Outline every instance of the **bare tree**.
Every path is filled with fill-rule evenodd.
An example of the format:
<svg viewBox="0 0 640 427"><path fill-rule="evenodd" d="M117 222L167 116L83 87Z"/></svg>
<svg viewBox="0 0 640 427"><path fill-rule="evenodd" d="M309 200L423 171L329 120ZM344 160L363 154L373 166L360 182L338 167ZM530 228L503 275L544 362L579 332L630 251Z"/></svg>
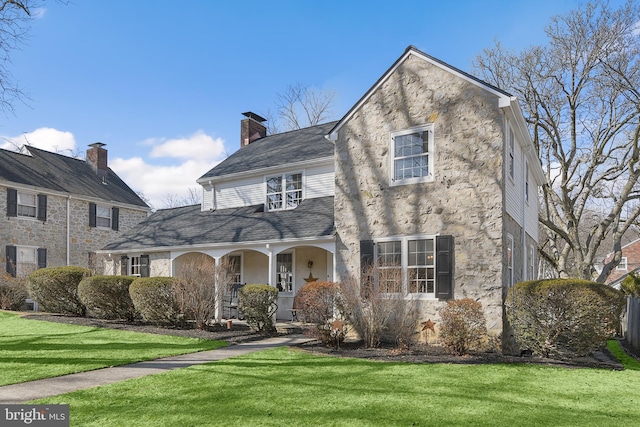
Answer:
<svg viewBox="0 0 640 427"><path fill-rule="evenodd" d="M191 187L187 190L186 194L180 195L173 193L168 193L164 196L163 201L163 208L172 208L200 204L201 202L201 194L198 188Z"/></svg>
<svg viewBox="0 0 640 427"><path fill-rule="evenodd" d="M23 44L28 35L33 17L33 12L44 3L43 1L35 0L4 0L0 2L0 110L4 113L10 113L14 111L14 106L16 102L25 98L23 91L9 69L11 62L11 54Z"/></svg>
<svg viewBox="0 0 640 427"><path fill-rule="evenodd" d="M630 1L615 11L606 1L593 1L565 15L553 17L546 29L548 45L531 47L518 54L506 51L500 43L478 56L474 64L486 80L517 95L520 99L549 183L543 187L540 218L546 237L540 248L540 255L563 277L575 276L603 282L621 259L621 239L640 216L640 187L637 182L640 175L640 11L637 2ZM615 256L598 274L594 268L598 251L608 238Z"/></svg>
<svg viewBox="0 0 640 427"><path fill-rule="evenodd" d="M268 114L269 131L280 131L278 123L282 123L284 130L295 130L323 123L331 118L333 105L335 98L335 92L316 88L298 83L290 86L282 93L277 94L278 99L276 104L279 120L274 120L272 112Z"/></svg>

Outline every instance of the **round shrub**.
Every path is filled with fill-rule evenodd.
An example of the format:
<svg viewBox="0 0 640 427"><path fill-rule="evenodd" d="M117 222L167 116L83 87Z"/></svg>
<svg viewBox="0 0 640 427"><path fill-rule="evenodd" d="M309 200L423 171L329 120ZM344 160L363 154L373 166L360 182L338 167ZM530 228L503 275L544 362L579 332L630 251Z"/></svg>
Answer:
<svg viewBox="0 0 640 427"><path fill-rule="evenodd" d="M445 346L452 352L459 355L467 354L469 350L480 344L480 343L486 335L486 320L483 312L481 303L469 298L458 300L452 300L448 301L446 306L441 309L439 314L441 319L439 332Z"/></svg>
<svg viewBox="0 0 640 427"><path fill-rule="evenodd" d="M82 279L91 275L91 269L74 266L64 266L60 267L52 267L39 269L31 273L27 278L27 286L30 297L37 302L43 310L48 312L65 314L75 316L84 316L86 313L86 307L81 301L78 295L78 285Z"/></svg>
<svg viewBox="0 0 640 427"><path fill-rule="evenodd" d="M173 286L174 278L170 277L145 277L143 278L137 278L129 285L129 293L135 308L146 322L165 324L171 324L176 323L179 319L179 310L173 294Z"/></svg>
<svg viewBox="0 0 640 427"><path fill-rule="evenodd" d="M275 331L274 316L277 310L277 304L278 290L274 287L264 284L248 284L239 289L239 308L243 313L248 324L260 332L271 332Z"/></svg>
<svg viewBox="0 0 640 427"><path fill-rule="evenodd" d="M508 320L513 328L515 341L522 347L545 357L585 356L605 346L607 339L615 335L625 303L623 294L610 286L578 279L551 279L522 282L515 285L508 293L505 304Z"/></svg>
<svg viewBox="0 0 640 427"><path fill-rule="evenodd" d="M78 287L78 294L81 301L86 306L89 313L97 317L107 319L122 319L130 322L136 319L136 310L129 293L129 286L137 278L133 276L106 276L102 275L83 278Z"/></svg>
<svg viewBox="0 0 640 427"><path fill-rule="evenodd" d="M626 295L634 297L640 297L640 275L637 273L629 273L623 280L621 284L621 291Z"/></svg>
<svg viewBox="0 0 640 427"><path fill-rule="evenodd" d="M25 302L26 298L28 298L28 292L24 280L15 278L8 274L4 274L0 273L0 309L7 310L19 310Z"/></svg>

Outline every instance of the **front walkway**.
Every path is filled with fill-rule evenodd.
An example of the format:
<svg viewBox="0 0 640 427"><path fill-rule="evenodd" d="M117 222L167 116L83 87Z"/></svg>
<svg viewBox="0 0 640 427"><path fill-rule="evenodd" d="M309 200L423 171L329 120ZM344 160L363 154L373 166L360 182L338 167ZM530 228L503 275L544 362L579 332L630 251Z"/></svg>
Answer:
<svg viewBox="0 0 640 427"><path fill-rule="evenodd" d="M242 343L218 349L164 358L74 374L10 385L0 387L0 403L7 404L18 404L33 400L85 389L172 370L220 360L280 346L297 345L314 340L304 335L285 335L255 341Z"/></svg>

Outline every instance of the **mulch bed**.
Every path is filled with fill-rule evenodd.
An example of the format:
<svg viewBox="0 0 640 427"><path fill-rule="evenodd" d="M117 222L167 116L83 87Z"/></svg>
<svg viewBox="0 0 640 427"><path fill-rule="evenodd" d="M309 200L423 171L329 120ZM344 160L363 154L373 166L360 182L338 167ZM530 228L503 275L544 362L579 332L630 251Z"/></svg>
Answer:
<svg viewBox="0 0 640 427"><path fill-rule="evenodd" d="M409 349L400 349L392 347L365 348L359 342L347 341L339 348L327 347L316 341L298 346L300 349L316 354L322 354L337 357L349 357L388 362L478 364L512 363L519 364L534 364L570 368L601 368L619 370L623 367L610 353L606 348L589 357L575 358L571 360L558 360L532 356L510 356L495 352L477 352L462 356L453 355L447 352L445 348L435 345L418 344ZM260 339L264 337L243 323L234 322L232 328L228 329L226 325L213 325L204 330L196 329L188 325L181 327L170 327L151 325L139 322L131 323L120 321L42 313L25 313L23 317L33 319L95 327L100 327L141 332L226 341L236 343ZM638 353L622 339L621 344L629 354L639 357Z"/></svg>

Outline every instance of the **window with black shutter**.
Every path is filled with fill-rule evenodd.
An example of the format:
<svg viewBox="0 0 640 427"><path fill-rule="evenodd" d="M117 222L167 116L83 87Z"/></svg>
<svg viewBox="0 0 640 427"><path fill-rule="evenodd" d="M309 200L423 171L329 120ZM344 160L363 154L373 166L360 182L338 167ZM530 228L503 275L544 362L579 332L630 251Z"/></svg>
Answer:
<svg viewBox="0 0 640 427"><path fill-rule="evenodd" d="M149 255L141 255L140 258L140 267L139 271L141 277L149 277L150 275Z"/></svg>
<svg viewBox="0 0 640 427"><path fill-rule="evenodd" d="M18 206L17 190L9 188L7 188L7 216L10 217L17 217L17 204Z"/></svg>
<svg viewBox="0 0 640 427"><path fill-rule="evenodd" d="M47 217L47 196L40 193L37 197L38 208L37 211L37 219L42 221L46 221Z"/></svg>
<svg viewBox="0 0 640 427"><path fill-rule="evenodd" d="M38 268L46 268L47 264L47 249L45 248L38 248L37 251L37 260Z"/></svg>
<svg viewBox="0 0 640 427"><path fill-rule="evenodd" d="M16 246L8 245L6 247L6 256L5 254L6 262L6 270L9 275L16 278L17 256L17 250Z"/></svg>
<svg viewBox="0 0 640 427"><path fill-rule="evenodd" d="M374 240L360 240L360 263L362 271L363 271L368 267L374 264Z"/></svg>
<svg viewBox="0 0 640 427"><path fill-rule="evenodd" d="M96 216L97 207L95 203L89 203L89 226L92 227L96 227L97 223L96 221L97 215Z"/></svg>

